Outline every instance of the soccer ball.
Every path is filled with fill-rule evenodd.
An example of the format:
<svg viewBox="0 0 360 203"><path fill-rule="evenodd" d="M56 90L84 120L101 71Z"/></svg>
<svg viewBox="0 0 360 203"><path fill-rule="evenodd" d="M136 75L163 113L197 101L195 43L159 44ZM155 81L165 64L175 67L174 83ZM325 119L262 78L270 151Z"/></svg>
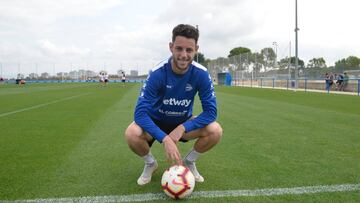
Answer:
<svg viewBox="0 0 360 203"><path fill-rule="evenodd" d="M174 165L166 170L163 174L161 182L162 188L165 193L165 194L174 199L182 199L190 195L192 192L195 186L195 180L194 176L190 170L186 167L181 165Z"/></svg>

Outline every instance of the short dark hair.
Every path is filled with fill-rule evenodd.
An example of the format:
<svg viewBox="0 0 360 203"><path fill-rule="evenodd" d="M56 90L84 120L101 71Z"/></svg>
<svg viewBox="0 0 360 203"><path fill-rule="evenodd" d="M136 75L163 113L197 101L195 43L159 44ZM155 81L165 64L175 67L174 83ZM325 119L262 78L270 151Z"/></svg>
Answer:
<svg viewBox="0 0 360 203"><path fill-rule="evenodd" d="M174 42L176 37L178 36L182 36L187 38L194 39L196 43L198 42L199 34L199 33L198 29L191 25L185 24L179 24L173 29L172 34L173 32L172 38L172 42Z"/></svg>

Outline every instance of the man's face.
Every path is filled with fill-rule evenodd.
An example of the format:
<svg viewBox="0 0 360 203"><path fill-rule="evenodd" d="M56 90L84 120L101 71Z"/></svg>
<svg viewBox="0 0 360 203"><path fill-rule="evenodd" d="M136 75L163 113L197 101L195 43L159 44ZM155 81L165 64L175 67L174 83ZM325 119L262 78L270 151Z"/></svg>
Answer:
<svg viewBox="0 0 360 203"><path fill-rule="evenodd" d="M169 44L170 50L172 53L172 59L173 57L172 64L172 68L175 73L182 74L186 72L188 68L188 67L193 60L196 54L198 49L198 45L196 43L194 39L188 38L181 36L176 36L175 41Z"/></svg>

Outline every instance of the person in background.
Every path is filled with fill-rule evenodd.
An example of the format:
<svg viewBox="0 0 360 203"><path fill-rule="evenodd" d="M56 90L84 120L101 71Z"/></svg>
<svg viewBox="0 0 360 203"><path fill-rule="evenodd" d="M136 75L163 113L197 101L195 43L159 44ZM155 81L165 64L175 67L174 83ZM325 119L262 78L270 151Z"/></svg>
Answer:
<svg viewBox="0 0 360 203"><path fill-rule="evenodd" d="M342 85L340 89L340 91L346 91L348 84L349 80L349 76L348 76L347 72L344 72L343 80Z"/></svg>
<svg viewBox="0 0 360 203"><path fill-rule="evenodd" d="M108 82L108 76L106 72L105 71L101 71L99 74L100 79L99 80L102 85L102 86L106 86L106 85Z"/></svg>
<svg viewBox="0 0 360 203"><path fill-rule="evenodd" d="M325 74L325 87L326 91L328 91L329 93L331 85L330 84L330 75L327 71Z"/></svg>
<svg viewBox="0 0 360 203"><path fill-rule="evenodd" d="M341 74L339 74L336 79L337 79L336 84L336 89L339 90L341 89L343 81L343 75Z"/></svg>
<svg viewBox="0 0 360 203"><path fill-rule="evenodd" d="M121 77L123 78L121 78L123 86L125 86L126 78L125 73L123 70L122 75Z"/></svg>

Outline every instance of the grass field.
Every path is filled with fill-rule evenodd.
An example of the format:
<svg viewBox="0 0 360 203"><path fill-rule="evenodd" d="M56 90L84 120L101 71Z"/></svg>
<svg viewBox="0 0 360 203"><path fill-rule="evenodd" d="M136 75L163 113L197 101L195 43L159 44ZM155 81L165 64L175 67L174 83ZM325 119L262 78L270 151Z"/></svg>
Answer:
<svg viewBox="0 0 360 203"><path fill-rule="evenodd" d="M104 88L98 84L31 84L26 86L4 85L0 86L0 202L19 200L23 200L131 195L136 194L161 193L160 182L162 171L169 166L165 159L162 145L155 143L152 150L160 165L159 169L154 175L151 183L143 187L137 186L136 181L143 168L143 161L130 151L123 137L124 130L133 119L133 112L139 90L141 84L127 84L125 88L119 84L110 84ZM286 91L281 90L229 87L216 87L218 107L218 120L224 130L223 139L213 150L201 156L197 163L198 169L205 178L205 182L196 184L195 192L208 191L249 190L327 185L360 184L360 97L356 96ZM360 193L357 189L352 191L308 193L303 194L265 195L206 198L187 200L188 202L360 202ZM179 145L183 155L192 147L193 142ZM198 100L195 105L195 114L201 112Z"/></svg>

